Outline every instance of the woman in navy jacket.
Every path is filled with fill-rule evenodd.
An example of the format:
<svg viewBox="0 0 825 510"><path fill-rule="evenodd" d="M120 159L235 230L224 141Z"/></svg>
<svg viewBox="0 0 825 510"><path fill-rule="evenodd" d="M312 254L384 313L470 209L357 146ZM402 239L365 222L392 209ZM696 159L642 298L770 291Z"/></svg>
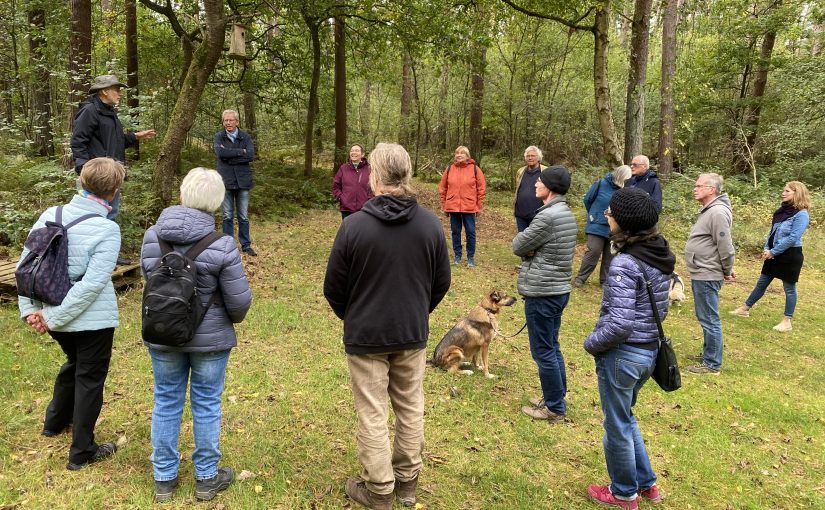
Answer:
<svg viewBox="0 0 825 510"><path fill-rule="evenodd" d="M600 503L621 508L637 509L639 496L655 502L661 501L656 480L633 409L640 390L649 378L654 368L659 344L659 336L642 267L650 279L659 315L663 320L667 314L669 279L675 264L675 257L657 227L658 206L645 191L635 188L624 188L615 192L604 215L608 218L612 244L617 253L610 267L604 287L600 315L593 331L584 342L585 349L595 357L599 393L604 419L603 442L608 473L611 481L610 485L589 485L588 492L590 498Z"/></svg>
<svg viewBox="0 0 825 510"><path fill-rule="evenodd" d="M610 250L608 221L604 213L614 192L619 189L623 188L625 183L632 176L630 166L623 165L618 167L593 184L585 195L584 202L588 215L585 230L587 241L586 248L579 271L574 281L576 287L582 286L593 271L601 258L599 281L600 285L604 284L613 255Z"/></svg>
<svg viewBox="0 0 825 510"><path fill-rule="evenodd" d="M792 330L791 322L797 301L796 286L804 259L802 251L802 237L809 224L810 197L806 186L798 181L790 181L784 186L781 206L774 212L771 229L764 245L762 257L764 261L760 277L755 287L743 305L729 313L748 318L750 308L760 299L774 278L782 280L786 298L783 320L772 329L785 333Z"/></svg>

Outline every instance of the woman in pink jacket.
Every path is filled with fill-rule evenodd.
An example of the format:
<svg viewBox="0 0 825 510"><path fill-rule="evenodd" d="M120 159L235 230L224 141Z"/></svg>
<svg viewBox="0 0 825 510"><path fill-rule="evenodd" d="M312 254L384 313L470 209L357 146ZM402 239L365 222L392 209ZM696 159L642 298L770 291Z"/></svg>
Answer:
<svg viewBox="0 0 825 510"><path fill-rule="evenodd" d="M359 144L352 144L350 151L350 159L340 167L334 178L332 188L335 199L339 202L342 220L351 214L360 211L364 204L374 196L369 184L370 167L365 157L364 147Z"/></svg>
<svg viewBox="0 0 825 510"><path fill-rule="evenodd" d="M462 256L461 231L463 226L466 232L467 256L467 267L473 267L476 242L476 213L482 210L486 187L486 181L482 170L471 157L468 147L460 146L456 149L454 162L443 173L439 187L439 191L443 210L450 216L452 239L454 254L454 265L460 265Z"/></svg>

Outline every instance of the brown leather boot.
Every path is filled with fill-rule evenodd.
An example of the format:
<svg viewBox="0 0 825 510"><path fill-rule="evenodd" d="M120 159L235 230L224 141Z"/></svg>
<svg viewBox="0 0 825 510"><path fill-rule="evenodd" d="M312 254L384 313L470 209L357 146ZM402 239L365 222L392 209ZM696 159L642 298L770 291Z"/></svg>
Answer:
<svg viewBox="0 0 825 510"><path fill-rule="evenodd" d="M414 507L416 503L416 491L418 476L406 482L396 479L395 484L395 495L404 507Z"/></svg>
<svg viewBox="0 0 825 510"><path fill-rule="evenodd" d="M359 503L369 509L374 510L392 510L394 499L394 494L378 494L374 493L367 488L365 482L359 478L351 477L347 479L345 486L345 491L348 497L354 501Z"/></svg>

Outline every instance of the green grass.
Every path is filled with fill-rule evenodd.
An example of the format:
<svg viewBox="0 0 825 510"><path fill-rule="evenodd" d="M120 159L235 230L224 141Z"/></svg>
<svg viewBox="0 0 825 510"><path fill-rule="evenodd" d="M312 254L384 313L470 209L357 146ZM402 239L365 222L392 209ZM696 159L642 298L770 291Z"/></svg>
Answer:
<svg viewBox="0 0 825 510"><path fill-rule="evenodd" d="M684 388L668 395L649 382L635 407L669 509L769 509L825 508L825 441L822 390L825 385L825 345L820 326L825 320L823 277L823 232L813 228L806 235L806 260L793 332L781 335L770 328L781 319L784 295L775 283L746 320L725 313L742 302L756 281L761 264L743 248L737 263L738 281L722 288L725 361L720 377L683 375ZM341 216L334 209L294 212L288 220L253 219L255 244L261 256L245 260L254 291L254 304L245 322L238 327L239 344L230 357L224 400L222 446L225 464L254 473L202 508L316 509L346 507L342 480L359 470L355 452L355 420L339 323L321 295L326 258ZM593 359L580 346L597 318L600 290L592 281L574 292L563 319L561 340L569 371L569 422L558 427L528 420L518 409L540 391L525 332L512 339L496 339L491 348L491 371L499 377L489 381L481 375L453 376L428 368L426 376L425 462L418 501L429 509L595 509L585 494L586 484L607 482L601 443L601 417ZM127 443L112 460L73 473L65 470L69 436L46 439L39 435L53 380L64 356L55 342L29 332L18 319L16 304L0 305L0 401L0 508L144 508L152 505L153 485L149 458L152 380L149 358L139 339L139 288L120 296L121 318L97 436L102 441L125 436ZM493 286L515 295L515 258L508 247L513 233L509 194L495 192L479 222L478 268L454 267L452 288L431 318L430 347ZM683 307L674 307L665 323L680 356L699 352L702 340L690 299ZM662 224L679 255L694 206L676 195L687 185L675 184L665 197L673 202ZM186 410L181 438L182 485L169 508L182 508L193 503L191 414ZM522 301L500 315L501 331L511 335L524 323ZM756 239L767 231L768 213L734 229ZM435 204L433 184L421 184L423 204ZM576 214L583 219L581 205L574 204ZM686 273L680 256L676 270Z"/></svg>

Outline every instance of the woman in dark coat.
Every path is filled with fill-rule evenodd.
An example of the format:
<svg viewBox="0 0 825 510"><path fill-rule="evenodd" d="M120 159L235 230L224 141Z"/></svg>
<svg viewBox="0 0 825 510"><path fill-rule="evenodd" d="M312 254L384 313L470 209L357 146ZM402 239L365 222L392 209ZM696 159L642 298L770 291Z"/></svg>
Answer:
<svg viewBox="0 0 825 510"><path fill-rule="evenodd" d="M775 277L782 281L786 298L783 320L772 329L785 333L792 330L791 322L797 301L796 284L799 278L804 259L802 251L802 237L809 224L810 218L808 210L811 204L808 189L801 181L790 181L784 186L781 206L774 212L771 229L764 246L762 257L764 261L760 277L755 287L743 305L728 313L748 318L750 309L761 298Z"/></svg>
<svg viewBox="0 0 825 510"><path fill-rule="evenodd" d="M180 347L173 347L146 342L152 362L154 381L154 403L151 433L156 502L170 501L178 484L178 470L181 462L178 444L187 385L189 380L195 449L191 456L195 471L197 500L211 500L234 481L233 468L217 466L220 460L221 400L230 350L238 344L233 325L242 321L251 305L251 291L241 263L240 254L232 237L224 235L214 242L195 258L197 269L197 292L205 306L216 292L218 299L209 307L192 340ZM166 208L152 227L145 233L141 256L141 268L145 277L158 266L163 253L159 240L163 240L175 251L184 253L198 241L215 231L214 211L221 205L224 197L224 185L221 176L214 170L195 168L188 173L181 185L181 205Z"/></svg>
<svg viewBox="0 0 825 510"><path fill-rule="evenodd" d="M657 230L658 206L645 191L634 188L624 188L615 192L605 213L609 223L613 248L616 253L604 284L600 315L594 329L585 340L584 347L595 358L599 393L604 419L603 443L610 485L589 485L588 492L590 498L604 505L636 510L639 496L657 503L662 499L638 424L632 410L639 392L654 370L659 343L659 336L646 285L645 272L649 276L659 315L662 320L667 316L669 279L675 264L675 257L664 238Z"/></svg>
<svg viewBox="0 0 825 510"><path fill-rule="evenodd" d="M374 196L369 184L370 174L370 166L365 157L364 148L359 144L353 144L350 149L349 160L340 167L334 178L332 190L335 198L339 203L342 219L360 210L367 201Z"/></svg>

